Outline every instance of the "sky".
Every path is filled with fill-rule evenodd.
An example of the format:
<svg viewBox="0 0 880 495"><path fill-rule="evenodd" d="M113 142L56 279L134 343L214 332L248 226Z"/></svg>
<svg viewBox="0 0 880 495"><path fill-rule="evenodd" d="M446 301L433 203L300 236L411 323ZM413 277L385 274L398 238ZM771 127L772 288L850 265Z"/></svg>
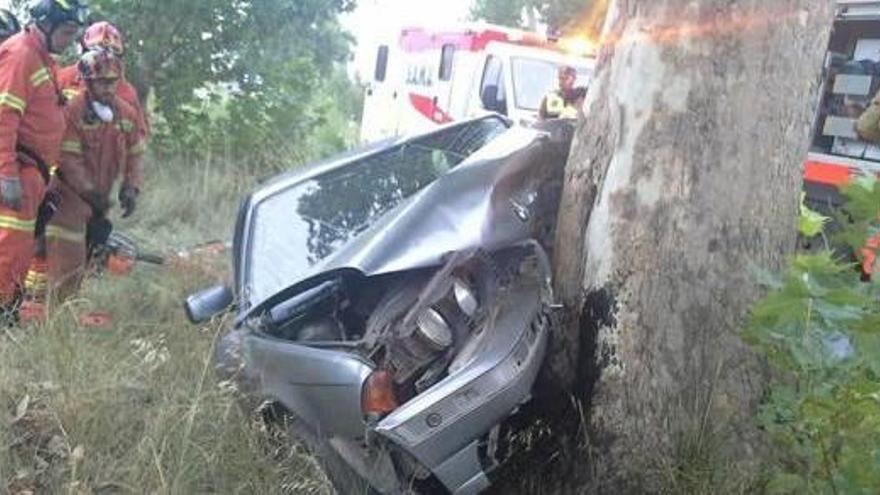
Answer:
<svg viewBox="0 0 880 495"><path fill-rule="evenodd" d="M343 16L342 22L346 29L355 36L357 43L355 50L354 73L371 74L376 49L381 42L394 40L402 27L409 26L419 26L433 28L442 28L467 19L473 0L358 0L356 12Z"/></svg>

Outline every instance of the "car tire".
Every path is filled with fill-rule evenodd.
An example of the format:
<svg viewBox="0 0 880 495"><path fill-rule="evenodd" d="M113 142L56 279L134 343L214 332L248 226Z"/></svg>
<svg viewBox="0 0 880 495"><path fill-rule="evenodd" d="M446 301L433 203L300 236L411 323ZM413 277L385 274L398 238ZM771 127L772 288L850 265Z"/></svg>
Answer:
<svg viewBox="0 0 880 495"><path fill-rule="evenodd" d="M330 444L328 440L320 438L307 426L293 416L288 415L288 430L291 438L295 439L305 446L310 453L314 455L319 464L334 488L339 495L381 495L379 491L375 490L368 481L359 475Z"/></svg>

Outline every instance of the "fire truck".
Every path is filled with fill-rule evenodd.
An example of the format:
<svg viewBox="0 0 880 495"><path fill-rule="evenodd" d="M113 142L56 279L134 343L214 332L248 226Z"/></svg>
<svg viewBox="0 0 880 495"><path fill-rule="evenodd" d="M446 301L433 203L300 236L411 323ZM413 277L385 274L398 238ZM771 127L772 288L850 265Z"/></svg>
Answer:
<svg viewBox="0 0 880 495"><path fill-rule="evenodd" d="M485 24L479 24L456 30L434 31L422 28L406 28L401 31L395 43L381 44L377 51L374 72L367 86L361 128L361 141L370 142L394 136L428 130L439 125L489 112L504 114L518 124L527 125L533 123L544 95L557 87L557 68L563 65L574 67L578 74L576 86L587 86L592 73L595 61L588 56L590 48L586 38L565 38L556 40L535 33Z"/></svg>
<svg viewBox="0 0 880 495"><path fill-rule="evenodd" d="M805 165L804 185L808 201L812 207L826 212L840 205L841 199L837 189L856 173L880 173L880 146L861 140L855 131L855 122L880 88L880 0L838 0L836 16L825 61L820 99L814 125L811 146Z"/></svg>

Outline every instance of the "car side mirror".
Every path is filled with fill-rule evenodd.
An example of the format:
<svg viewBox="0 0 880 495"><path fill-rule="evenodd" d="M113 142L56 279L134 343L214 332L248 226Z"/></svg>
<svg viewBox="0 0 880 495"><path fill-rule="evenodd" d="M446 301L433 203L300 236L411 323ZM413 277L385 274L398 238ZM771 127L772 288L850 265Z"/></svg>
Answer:
<svg viewBox="0 0 880 495"><path fill-rule="evenodd" d="M194 293L187 298L184 305L187 316L191 323L196 324L204 322L221 313L231 306L234 299L234 296L230 287L219 285Z"/></svg>

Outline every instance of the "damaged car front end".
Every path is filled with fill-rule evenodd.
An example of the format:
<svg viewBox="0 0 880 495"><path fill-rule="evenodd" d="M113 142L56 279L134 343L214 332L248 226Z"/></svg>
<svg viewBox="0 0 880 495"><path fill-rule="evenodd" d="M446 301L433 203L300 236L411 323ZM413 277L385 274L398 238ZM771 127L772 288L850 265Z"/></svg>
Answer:
<svg viewBox="0 0 880 495"><path fill-rule="evenodd" d="M221 376L234 381L247 399L284 412L293 431L317 456L340 493L433 492L440 487L452 493L476 493L490 486L491 472L505 461L506 451L499 433L506 419L530 399L546 358L553 301L548 247L571 136L570 124L560 122L547 129L512 128L505 118L488 116L446 126L419 136L387 142L277 178L251 195L243 204L236 227L233 288L215 288L187 300L190 318L202 321L234 300L235 322L218 346L216 363Z"/></svg>

